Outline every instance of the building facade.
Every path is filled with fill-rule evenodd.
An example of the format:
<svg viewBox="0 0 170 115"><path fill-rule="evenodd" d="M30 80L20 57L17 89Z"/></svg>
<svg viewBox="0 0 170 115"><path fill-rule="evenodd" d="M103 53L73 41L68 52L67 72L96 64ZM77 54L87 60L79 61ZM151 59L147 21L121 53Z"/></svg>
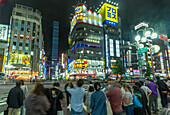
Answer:
<svg viewBox="0 0 170 115"><path fill-rule="evenodd" d="M120 26L121 28L121 19L118 15L118 3L108 1L104 3L103 2L101 3L99 8L96 9L99 11L97 12L102 14L102 20L104 29L103 33L104 31L103 38L104 36L103 45L103 55L105 64L106 76L107 78L110 74L110 77L118 76L111 73L114 68L117 68L116 63L117 60L121 60L123 65L122 54L121 48L123 41L122 43L121 31Z"/></svg>
<svg viewBox="0 0 170 115"><path fill-rule="evenodd" d="M70 77L74 77L79 78L79 77L86 78L90 76L91 77L104 77L104 66L102 49L103 37L103 31L102 18L101 14L97 13L87 9L87 6L84 4L78 4L75 9L75 14L71 22L71 25L69 37L68 39L70 47L69 59L72 59L70 60L69 61L69 73Z"/></svg>
<svg viewBox="0 0 170 115"><path fill-rule="evenodd" d="M58 58L58 48L59 34L59 22L55 21L53 21L53 25L52 38L52 65L53 69L52 70L51 75L56 76L57 74L56 73Z"/></svg>
<svg viewBox="0 0 170 115"><path fill-rule="evenodd" d="M16 5L13 9L11 18L10 19L10 38L7 62L8 62L8 66L7 69L11 67L14 68L10 71L8 71L8 75L17 78L29 78L32 76L30 75L37 76L38 78L39 72L40 57L42 57L40 53L41 52L43 47L42 45L43 41L42 32L42 26L41 21L42 17L40 12L38 10L34 11L33 12L33 8L17 4ZM17 70L18 71L13 71L13 70Z"/></svg>

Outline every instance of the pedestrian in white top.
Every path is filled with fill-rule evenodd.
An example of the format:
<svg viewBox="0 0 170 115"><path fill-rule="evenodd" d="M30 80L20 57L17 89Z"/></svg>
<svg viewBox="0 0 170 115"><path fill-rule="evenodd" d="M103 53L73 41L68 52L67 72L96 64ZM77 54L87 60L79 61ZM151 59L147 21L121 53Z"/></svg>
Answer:
<svg viewBox="0 0 170 115"><path fill-rule="evenodd" d="M22 84L21 88L23 91L24 96L23 101L23 106L22 106L20 115L25 115L24 108L25 110L25 102L26 94L28 93L28 89L26 85L24 85L24 80L20 80L21 84Z"/></svg>
<svg viewBox="0 0 170 115"><path fill-rule="evenodd" d="M145 86L143 81L140 81L140 82L142 86L141 88L143 89L147 97L148 99L151 94L153 92L146 86Z"/></svg>

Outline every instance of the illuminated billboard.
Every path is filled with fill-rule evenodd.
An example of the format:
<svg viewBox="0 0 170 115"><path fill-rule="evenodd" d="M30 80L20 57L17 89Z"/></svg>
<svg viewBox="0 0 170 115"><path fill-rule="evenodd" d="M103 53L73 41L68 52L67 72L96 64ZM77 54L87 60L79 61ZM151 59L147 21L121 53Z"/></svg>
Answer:
<svg viewBox="0 0 170 115"><path fill-rule="evenodd" d="M87 60L76 60L78 61L74 61L73 69L74 68L87 68Z"/></svg>
<svg viewBox="0 0 170 115"><path fill-rule="evenodd" d="M10 54L9 61L10 64L19 64L30 65L31 56L29 55L13 54Z"/></svg>
<svg viewBox="0 0 170 115"><path fill-rule="evenodd" d="M7 34L8 30L8 25L6 25L0 24L0 40L4 40L7 41L7 37L8 33Z"/></svg>
<svg viewBox="0 0 170 115"><path fill-rule="evenodd" d="M104 3L97 13L101 13L102 15L102 20L103 24L109 24L114 26L118 26L118 12L117 7L107 3Z"/></svg>

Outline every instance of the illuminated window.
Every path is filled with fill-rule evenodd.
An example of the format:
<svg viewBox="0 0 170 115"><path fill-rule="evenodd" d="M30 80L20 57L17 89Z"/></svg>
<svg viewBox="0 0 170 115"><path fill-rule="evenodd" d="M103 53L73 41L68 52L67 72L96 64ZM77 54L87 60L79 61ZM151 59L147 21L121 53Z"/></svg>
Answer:
<svg viewBox="0 0 170 115"><path fill-rule="evenodd" d="M30 32L30 29L28 27L27 32Z"/></svg>
<svg viewBox="0 0 170 115"><path fill-rule="evenodd" d="M119 40L116 40L116 56L119 57L120 57L120 51Z"/></svg>
<svg viewBox="0 0 170 115"><path fill-rule="evenodd" d="M27 36L26 39L29 39L29 36Z"/></svg>
<svg viewBox="0 0 170 115"><path fill-rule="evenodd" d="M14 38L17 38L17 34L14 34Z"/></svg>
<svg viewBox="0 0 170 115"><path fill-rule="evenodd" d="M23 37L23 35L20 35L21 40Z"/></svg>

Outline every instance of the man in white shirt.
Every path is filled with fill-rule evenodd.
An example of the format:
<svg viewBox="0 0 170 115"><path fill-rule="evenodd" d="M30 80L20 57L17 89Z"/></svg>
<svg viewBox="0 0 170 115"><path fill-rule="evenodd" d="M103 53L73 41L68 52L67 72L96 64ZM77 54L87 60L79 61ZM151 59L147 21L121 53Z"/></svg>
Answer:
<svg viewBox="0 0 170 115"><path fill-rule="evenodd" d="M146 86L144 86L144 82L142 81L140 81L140 82L142 86L141 88L143 89L147 97L148 99L151 94L153 92Z"/></svg>

